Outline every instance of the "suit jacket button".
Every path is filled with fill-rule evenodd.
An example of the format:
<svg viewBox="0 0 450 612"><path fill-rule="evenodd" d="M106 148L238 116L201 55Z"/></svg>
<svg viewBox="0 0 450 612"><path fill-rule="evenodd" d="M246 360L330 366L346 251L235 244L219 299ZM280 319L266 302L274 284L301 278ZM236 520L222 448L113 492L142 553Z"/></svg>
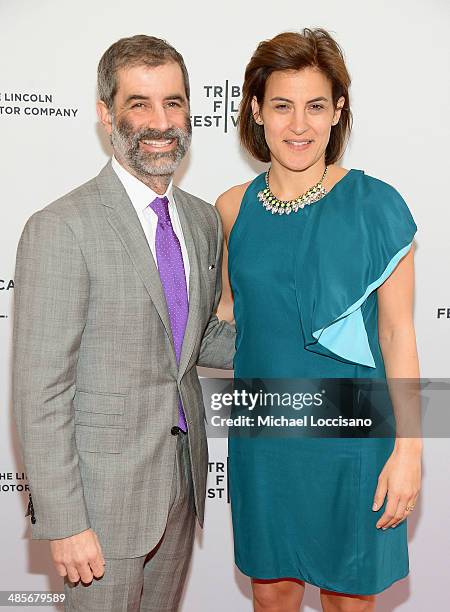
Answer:
<svg viewBox="0 0 450 612"><path fill-rule="evenodd" d="M171 434L174 435L178 435L181 430L180 429L178 426L173 426L171 429Z"/></svg>

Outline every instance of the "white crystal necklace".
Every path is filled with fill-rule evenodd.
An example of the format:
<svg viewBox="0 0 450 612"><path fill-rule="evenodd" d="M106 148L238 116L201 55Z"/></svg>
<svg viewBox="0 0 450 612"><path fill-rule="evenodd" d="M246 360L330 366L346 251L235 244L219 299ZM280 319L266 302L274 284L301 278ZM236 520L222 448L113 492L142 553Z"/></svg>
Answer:
<svg viewBox="0 0 450 612"><path fill-rule="evenodd" d="M265 178L266 188L258 192L257 196L264 208L274 214L289 214L297 211L305 206L315 202L323 197L328 192L323 185L323 181L327 173L328 167L327 165L320 180L303 194L292 200L283 201L278 199L271 191L269 185L269 176L270 168L266 173Z"/></svg>

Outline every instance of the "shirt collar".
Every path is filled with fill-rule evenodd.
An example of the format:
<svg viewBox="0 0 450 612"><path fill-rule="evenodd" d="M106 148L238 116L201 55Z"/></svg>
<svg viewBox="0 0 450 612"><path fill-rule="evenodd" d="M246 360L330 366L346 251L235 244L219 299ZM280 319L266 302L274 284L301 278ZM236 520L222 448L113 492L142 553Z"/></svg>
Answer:
<svg viewBox="0 0 450 612"><path fill-rule="evenodd" d="M152 203L155 198L167 197L169 202L169 207L173 207L173 182L171 179L166 191L163 195L158 194L134 176L120 164L113 155L111 162L112 167L119 179L122 183L133 205L137 212L142 212Z"/></svg>

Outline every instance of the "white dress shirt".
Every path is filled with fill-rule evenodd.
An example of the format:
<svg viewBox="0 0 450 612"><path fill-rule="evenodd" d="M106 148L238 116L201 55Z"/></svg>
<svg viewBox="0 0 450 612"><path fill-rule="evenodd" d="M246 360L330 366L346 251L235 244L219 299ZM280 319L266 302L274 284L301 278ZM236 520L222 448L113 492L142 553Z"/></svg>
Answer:
<svg viewBox="0 0 450 612"><path fill-rule="evenodd" d="M189 292L189 277L190 269L188 256L182 229L173 195L173 185L171 181L164 195L158 194L126 170L113 155L111 162L113 169L122 183L135 209L153 256L156 265L157 267L156 246L156 232L158 219L157 215L149 205L151 204L156 197L167 197L169 202L168 206L169 214L174 231L180 243L186 279L187 288Z"/></svg>

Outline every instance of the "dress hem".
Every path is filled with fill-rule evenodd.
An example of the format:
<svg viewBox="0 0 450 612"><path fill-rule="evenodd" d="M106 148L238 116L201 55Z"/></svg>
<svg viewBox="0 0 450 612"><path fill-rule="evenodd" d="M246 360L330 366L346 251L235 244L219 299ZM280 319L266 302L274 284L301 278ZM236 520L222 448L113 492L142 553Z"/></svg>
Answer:
<svg viewBox="0 0 450 612"><path fill-rule="evenodd" d="M406 573L394 579L386 585L375 590L370 590L370 592L364 591L358 591L343 589L337 589L330 586L326 586L317 582L314 582L300 575L292 575L284 574L281 576L258 576L243 570L236 562L236 565L241 572L248 577L258 580L275 580L292 579L301 580L313 586L343 594L368 596L369 595L376 595L384 591L390 587L395 583L407 577L410 572L409 567Z"/></svg>

